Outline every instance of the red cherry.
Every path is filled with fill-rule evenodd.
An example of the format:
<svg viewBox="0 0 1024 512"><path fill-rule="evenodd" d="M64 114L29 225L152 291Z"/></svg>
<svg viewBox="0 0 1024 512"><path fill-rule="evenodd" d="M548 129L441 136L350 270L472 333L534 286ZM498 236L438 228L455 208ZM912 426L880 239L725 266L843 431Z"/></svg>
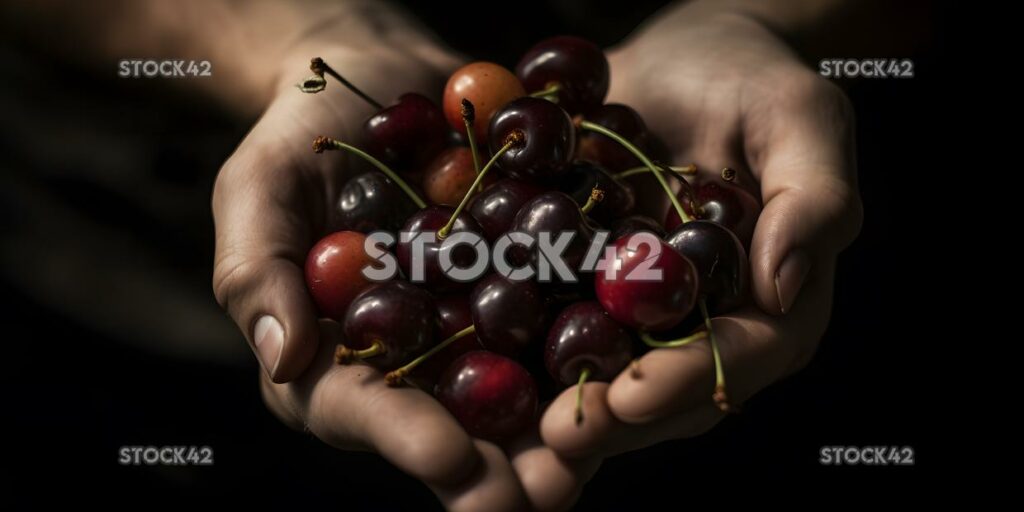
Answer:
<svg viewBox="0 0 1024 512"><path fill-rule="evenodd" d="M699 294L707 298L710 310L717 312L726 312L736 308L746 300L749 283L749 266L746 252L735 234L721 225L714 222L703 220L696 220L681 225L667 238L666 243L688 258L696 267L699 278Z"/></svg>
<svg viewBox="0 0 1024 512"><path fill-rule="evenodd" d="M587 380L609 382L617 376L632 360L633 339L627 329L613 320L598 302L588 301L571 304L559 314L548 334L544 357L547 370L556 381L565 386L576 384L585 368L590 371Z"/></svg>
<svg viewBox="0 0 1024 512"><path fill-rule="evenodd" d="M516 131L524 137L522 142L514 146L498 157L497 164L506 173L516 178L537 181L543 181L557 176L562 173L575 152L576 130L570 117L562 108L547 100L530 97L522 97L511 102L495 113L489 128L489 146L492 154L496 154L510 139Z"/></svg>
<svg viewBox="0 0 1024 512"><path fill-rule="evenodd" d="M438 310L430 293L409 283L401 281L390 281L369 287L353 300L344 319L344 349L337 352L341 363L350 362L354 359L360 359L381 370L389 370L399 367L429 348L435 340L435 336L439 328ZM370 354L360 354L369 350Z"/></svg>
<svg viewBox="0 0 1024 512"><path fill-rule="evenodd" d="M423 187L426 197L431 203L449 206L457 206L469 190L477 175L474 165L471 149L464 147L453 147L441 153L427 166L423 180ZM496 174L489 174L484 177L484 184L493 183L497 178Z"/></svg>
<svg viewBox="0 0 1024 512"><path fill-rule="evenodd" d="M613 244L617 261L606 261L606 270L595 274L595 289L598 300L614 320L643 331L662 331L672 328L686 318L696 304L698 285L698 277L693 263L666 243L648 232L645 236L638 235L621 238ZM660 270L661 279L646 279L642 274L645 269ZM610 269L616 267L613 275ZM637 243L642 240L648 243Z"/></svg>
<svg viewBox="0 0 1024 512"><path fill-rule="evenodd" d="M540 187L531 183L510 178L502 178L474 197L469 207L469 212L480 224L488 240L492 242L509 230L517 213L524 204L545 190Z"/></svg>
<svg viewBox="0 0 1024 512"><path fill-rule="evenodd" d="M532 280L514 281L499 274L493 274L480 280L470 294L470 305L477 336L486 349L512 357L518 356L530 344L541 339L547 326L546 305L537 282Z"/></svg>
<svg viewBox="0 0 1024 512"><path fill-rule="evenodd" d="M689 201L685 200L686 189L678 195L686 213L693 217L718 223L732 231L748 250L761 208L760 203L752 194L737 186L718 180L705 182L699 182L693 186L694 200L699 207L699 211L695 213ZM678 214L671 207L665 218L665 226L668 231L672 231L681 224Z"/></svg>
<svg viewBox="0 0 1024 512"><path fill-rule="evenodd" d="M650 142L646 125L638 113L630 107L619 104L605 104L586 115L587 120L614 131L633 144L643 152L648 153ZM590 131L583 131L578 138L578 158L595 162L614 173L643 165L633 154L621 145L604 135Z"/></svg>
<svg viewBox="0 0 1024 512"><path fill-rule="evenodd" d="M516 68L516 73L527 91L534 92L546 89L550 84L557 83L560 88L557 95L559 104L572 114L584 113L601 104L606 96L609 85L609 64L602 50L593 43L581 38L569 36L559 36L544 40L532 47L521 59Z"/></svg>
<svg viewBox="0 0 1024 512"><path fill-rule="evenodd" d="M372 261L365 252L364 245L366 237L361 233L353 231L340 231L328 235L315 244L308 254L304 271L307 288L314 301L320 314L324 317L340 321L344 318L352 299L373 283L363 276L362 269Z"/></svg>
<svg viewBox="0 0 1024 512"><path fill-rule="evenodd" d="M487 130L493 114L512 100L525 95L525 90L517 77L504 67L490 62L472 62L455 71L448 80L445 90L443 102L444 112L450 126L459 133L465 135L466 131L462 116L462 100L467 99L472 103L475 109L474 133L477 141L487 141Z"/></svg>
<svg viewBox="0 0 1024 512"><path fill-rule="evenodd" d="M521 433L534 424L537 406L537 389L533 377L520 364L509 358L487 351L474 351L461 356L443 373L436 388L436 397L460 423L471 436L492 441L508 440Z"/></svg>
<svg viewBox="0 0 1024 512"><path fill-rule="evenodd" d="M436 156L444 147L447 141L448 131L441 109L433 102L424 96L416 93L408 93L401 96L396 104L385 108L367 120L363 125L367 135L366 150L386 164L396 170L408 172L417 170Z"/></svg>
<svg viewBox="0 0 1024 512"><path fill-rule="evenodd" d="M425 359L414 369L411 376L427 384L428 390L437 381L443 371L456 359L462 355L471 351L484 349L475 335L466 335L453 342L440 351ZM445 340L473 324L469 298L464 295L447 295L435 297L440 323L440 329L436 339L440 341Z"/></svg>

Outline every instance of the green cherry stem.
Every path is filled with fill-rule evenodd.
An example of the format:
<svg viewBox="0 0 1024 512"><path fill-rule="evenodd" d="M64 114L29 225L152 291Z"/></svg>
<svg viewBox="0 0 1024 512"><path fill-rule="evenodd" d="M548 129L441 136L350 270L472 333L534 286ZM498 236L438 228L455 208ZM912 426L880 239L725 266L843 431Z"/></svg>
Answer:
<svg viewBox="0 0 1024 512"><path fill-rule="evenodd" d="M664 341L657 340L651 337L649 333L641 331L639 335L642 341L647 345L653 348L672 348L685 346L697 341L698 341L708 338L707 333L703 332L699 332L686 337L674 340Z"/></svg>
<svg viewBox="0 0 1024 512"><path fill-rule="evenodd" d="M390 168L372 156L353 146L336 139L330 138L324 136L320 136L313 140L313 148L316 153L320 153L330 150L343 150L348 151L362 158L374 166L395 182L416 205L419 208L425 208L426 204L412 188Z"/></svg>
<svg viewBox="0 0 1024 512"><path fill-rule="evenodd" d="M692 176L697 174L697 168L695 164L690 164L686 166L674 166L662 167L669 169L677 179L683 179L682 175ZM649 168L644 166L629 169L613 175L613 179L619 180L636 175L643 174L651 172Z"/></svg>
<svg viewBox="0 0 1024 512"><path fill-rule="evenodd" d="M345 365L350 364L354 362L386 353L386 348L381 341L375 341L369 348L358 350L354 350L342 345L338 345L335 352L335 360L338 364Z"/></svg>
<svg viewBox="0 0 1024 512"><path fill-rule="evenodd" d="M434 346L429 350L405 365L395 370L388 372L385 376L385 380L389 386L398 386L410 372L430 357L441 351L449 345L462 338L475 332L475 326L470 325Z"/></svg>
<svg viewBox="0 0 1024 512"><path fill-rule="evenodd" d="M599 203L604 199L605 195L604 191L600 190L598 187L594 187L587 201L580 209L583 214L587 214Z"/></svg>
<svg viewBox="0 0 1024 512"><path fill-rule="evenodd" d="M543 90L536 91L529 94L530 97L534 97L547 99L550 101L557 103L557 94L561 89L561 84L558 82L549 82Z"/></svg>
<svg viewBox="0 0 1024 512"><path fill-rule="evenodd" d="M584 367L580 374L578 381L575 411L575 423L577 426L581 425L584 419L583 410L583 391L584 385L591 373L591 369L588 367Z"/></svg>
<svg viewBox="0 0 1024 512"><path fill-rule="evenodd" d="M448 236L456 221L459 215L467 205L474 192L481 183L485 175L493 166L499 157L513 147L522 143L525 139L525 134L519 130L514 130L506 137L504 146L496 152L476 176L476 178L446 224L437 232L437 239L442 240Z"/></svg>
<svg viewBox="0 0 1024 512"><path fill-rule="evenodd" d="M660 169L641 151L634 145L617 133L601 125L584 120L580 120L579 125L580 128L599 133L612 139L619 144L632 153L652 172L668 196L681 220L685 223L693 220L684 210L678 199L665 179Z"/></svg>
<svg viewBox="0 0 1024 512"><path fill-rule="evenodd" d="M481 171L479 153L476 143L474 130L473 126L475 121L475 108L472 102L465 98L461 99L461 113L466 131L466 135L473 161L474 169L478 175Z"/></svg>
<svg viewBox="0 0 1024 512"><path fill-rule="evenodd" d="M716 384L713 396L714 401L717 407L724 412L729 412L734 409L729 404L728 399L722 361L716 338L709 313L707 307L705 298L702 297L699 302L699 306L703 317L714 360L716 379Z"/></svg>
<svg viewBox="0 0 1024 512"><path fill-rule="evenodd" d="M316 93L322 91L326 86L326 81L322 78L325 73L336 79L352 92L358 96L376 109L381 111L384 107L380 103L361 90L338 73L319 57L316 57L311 60L310 68L314 75L298 85L301 91L309 93Z"/></svg>

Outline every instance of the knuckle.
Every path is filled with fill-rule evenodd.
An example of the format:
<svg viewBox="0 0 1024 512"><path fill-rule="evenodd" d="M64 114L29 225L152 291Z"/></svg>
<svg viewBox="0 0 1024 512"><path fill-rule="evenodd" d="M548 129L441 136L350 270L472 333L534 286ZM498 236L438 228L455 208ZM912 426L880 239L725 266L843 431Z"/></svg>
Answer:
<svg viewBox="0 0 1024 512"><path fill-rule="evenodd" d="M241 260L228 256L221 256L215 261L212 285L215 298L217 302L223 309L228 310L232 300L256 278L257 274L256 265L251 261Z"/></svg>

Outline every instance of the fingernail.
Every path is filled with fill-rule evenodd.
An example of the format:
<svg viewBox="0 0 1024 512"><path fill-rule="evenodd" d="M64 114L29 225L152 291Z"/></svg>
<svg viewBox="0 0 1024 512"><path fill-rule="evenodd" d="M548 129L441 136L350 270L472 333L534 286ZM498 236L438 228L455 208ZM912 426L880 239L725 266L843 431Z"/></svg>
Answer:
<svg viewBox="0 0 1024 512"><path fill-rule="evenodd" d="M270 377L274 377L284 344L284 335L283 328L278 320L272 316L266 314L257 321L254 328L253 337L256 352L265 370Z"/></svg>
<svg viewBox="0 0 1024 512"><path fill-rule="evenodd" d="M775 284L781 313L785 314L790 311L810 270L810 261L805 252L799 249L789 253L777 270L775 277Z"/></svg>

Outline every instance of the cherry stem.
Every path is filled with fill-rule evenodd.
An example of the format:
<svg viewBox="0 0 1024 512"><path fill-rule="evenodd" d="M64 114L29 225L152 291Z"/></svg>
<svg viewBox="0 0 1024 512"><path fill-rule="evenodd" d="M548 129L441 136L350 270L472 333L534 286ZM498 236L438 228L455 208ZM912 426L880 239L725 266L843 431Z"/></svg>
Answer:
<svg viewBox="0 0 1024 512"><path fill-rule="evenodd" d="M703 317L714 360L716 377L716 384L713 399L717 407L724 412L729 412L733 409L729 404L728 399L722 361L710 316L707 307L705 298L701 297L699 303L700 310Z"/></svg>
<svg viewBox="0 0 1024 512"><path fill-rule="evenodd" d="M324 136L320 136L313 140L313 148L316 153L321 153L326 150L346 150L360 157L373 165L391 179L399 186L418 208L425 208L426 204L405 181L386 165L367 153L353 146L336 139L330 138Z"/></svg>
<svg viewBox="0 0 1024 512"><path fill-rule="evenodd" d="M405 365L395 370L388 372L385 376L388 386L396 386L400 384L406 376L420 364L452 343L466 336L475 332L475 326L472 325L459 331Z"/></svg>
<svg viewBox="0 0 1024 512"><path fill-rule="evenodd" d="M604 191L595 186L591 191L591 193L586 203L580 208L583 214L588 214L599 203L604 199L605 195Z"/></svg>
<svg viewBox="0 0 1024 512"><path fill-rule="evenodd" d="M707 333L703 332L699 332L686 337L674 340L664 341L657 340L651 337L649 333L641 331L639 334L642 341L647 345L653 348L672 348L685 346L697 341L698 341L708 338Z"/></svg>
<svg viewBox="0 0 1024 512"><path fill-rule="evenodd" d="M581 372L578 380L575 413L575 424L578 426L582 424L584 418L583 411L583 391L584 385L590 375L591 371L590 367L585 367Z"/></svg>
<svg viewBox="0 0 1024 512"><path fill-rule="evenodd" d="M475 139L475 134L473 126L475 121L475 108L472 102L465 98L461 99L461 113L466 131L466 135L473 161L474 169L478 175L481 171L479 158L479 154Z"/></svg>
<svg viewBox="0 0 1024 512"><path fill-rule="evenodd" d="M514 146L520 144L525 140L525 136L521 130L514 130L507 136L505 145L495 153L477 175L476 178L446 224L437 232L437 237L440 241L447 237L454 225L458 217L466 206L474 191L482 182L485 175L493 166L498 158Z"/></svg>
<svg viewBox="0 0 1024 512"><path fill-rule="evenodd" d="M378 102L361 90L338 73L319 57L316 57L311 60L310 69L317 76L322 78L325 73L334 78L351 91L376 109L381 111L384 107ZM314 93L324 89L325 82L318 87L307 88L302 86L299 87L305 92L310 92Z"/></svg>
<svg viewBox="0 0 1024 512"><path fill-rule="evenodd" d="M687 215L675 194L662 175L662 171L641 151L637 147L617 133L601 125L584 120L580 120L579 124L580 128L596 132L609 137L629 151L641 161L654 175L668 196L683 223L694 220Z"/></svg>
<svg viewBox="0 0 1024 512"><path fill-rule="evenodd" d="M555 96L561 89L561 84L558 82L549 82L543 90L536 91L529 94L530 97L537 97L547 99L550 101L557 103L557 96ZM554 98L550 97L554 96Z"/></svg>
<svg viewBox="0 0 1024 512"><path fill-rule="evenodd" d="M697 174L697 166L694 164L690 164L686 166L674 166L662 167L668 170L678 179L683 180L682 175L692 176ZM651 172L649 168L644 166L629 169L613 175L613 179L619 180L636 175L643 174Z"/></svg>
<svg viewBox="0 0 1024 512"><path fill-rule="evenodd" d="M342 345L338 345L335 352L335 360L337 364L346 365L354 362L386 353L386 349L382 342L378 341L374 341L374 343L368 348L360 350L354 350Z"/></svg>

